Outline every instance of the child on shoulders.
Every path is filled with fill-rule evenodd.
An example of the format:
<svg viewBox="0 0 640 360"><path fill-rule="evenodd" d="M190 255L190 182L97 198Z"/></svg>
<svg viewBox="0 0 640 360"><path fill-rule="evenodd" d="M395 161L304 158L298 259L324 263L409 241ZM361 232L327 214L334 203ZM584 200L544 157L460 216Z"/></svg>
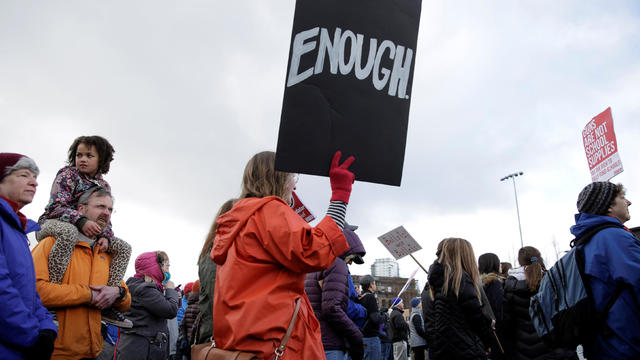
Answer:
<svg viewBox="0 0 640 360"><path fill-rule="evenodd" d="M112 255L108 282L107 286L118 286L123 279L131 254L131 246L126 242L114 236L110 223L103 224L90 220L78 213L78 201L84 192L97 186L110 190L110 186L102 176L108 172L115 151L112 146L105 138L98 136L82 136L75 139L68 152L68 165L59 170L52 186L49 202L38 221L43 228L37 235L38 240L55 235L56 241L51 250L48 263L50 282L55 283L60 283L69 264L73 250L81 234L90 239L96 239L96 246ZM103 309L103 321L118 326L128 328L132 326L131 322L114 308Z"/></svg>

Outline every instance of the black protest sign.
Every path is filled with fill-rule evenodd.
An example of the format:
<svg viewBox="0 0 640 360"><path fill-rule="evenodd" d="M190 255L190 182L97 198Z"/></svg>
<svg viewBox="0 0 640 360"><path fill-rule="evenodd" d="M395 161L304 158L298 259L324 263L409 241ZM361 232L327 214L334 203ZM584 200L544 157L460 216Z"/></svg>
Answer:
<svg viewBox="0 0 640 360"><path fill-rule="evenodd" d="M370 0L366 1L346 0L297 0L292 35L276 157L276 169L283 171L327 176L334 151L341 150L344 156L354 155L356 160L350 168L358 180L400 186L404 158L421 4L421 0Z"/></svg>

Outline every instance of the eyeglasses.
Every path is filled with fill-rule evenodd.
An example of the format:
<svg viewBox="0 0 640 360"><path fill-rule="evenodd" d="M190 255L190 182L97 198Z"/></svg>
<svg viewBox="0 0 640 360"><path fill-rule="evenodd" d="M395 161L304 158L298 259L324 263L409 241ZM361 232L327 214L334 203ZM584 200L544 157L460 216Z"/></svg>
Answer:
<svg viewBox="0 0 640 360"><path fill-rule="evenodd" d="M100 211L104 211L106 210L111 214L113 214L114 210L113 208L107 207L107 206L103 204L95 205L92 204L88 206L90 206L94 208L96 208L100 210Z"/></svg>

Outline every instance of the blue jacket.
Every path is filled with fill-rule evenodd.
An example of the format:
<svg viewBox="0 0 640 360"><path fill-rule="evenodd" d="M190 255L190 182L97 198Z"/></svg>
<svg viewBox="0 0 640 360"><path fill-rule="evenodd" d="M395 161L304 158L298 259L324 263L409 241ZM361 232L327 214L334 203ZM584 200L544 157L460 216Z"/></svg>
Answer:
<svg viewBox="0 0 640 360"><path fill-rule="evenodd" d="M349 301L347 311L347 316L355 323L358 328L362 328L364 324L367 317L367 311L358 301L359 297L357 293L354 285L350 273L348 274L349 290Z"/></svg>
<svg viewBox="0 0 640 360"><path fill-rule="evenodd" d="M43 306L35 286L35 273L33 259L29 250L29 246L26 233L41 229L35 222L28 220L26 232L21 226L20 221L13 209L4 199L0 199L0 353L3 360L22 359L22 349L32 346L36 342L40 330L50 329L57 332L57 328L53 321L51 314Z"/></svg>
<svg viewBox="0 0 640 360"><path fill-rule="evenodd" d="M585 257L585 272L589 277L596 309L602 311L616 288L616 284L620 282L629 286L620 295L611 308L607 317L607 324L614 333L609 336L598 335L595 341L585 344L585 354L587 358L602 359L640 359L640 240L636 239L631 232L620 228L607 228L597 233L583 248ZM576 215L576 225L571 227L571 233L577 237L589 228L608 222L620 224L619 220L613 217L581 213Z"/></svg>
<svg viewBox="0 0 640 360"><path fill-rule="evenodd" d="M177 312L177 320L178 324L180 324L185 313L186 309L188 305L188 298L187 300L186 296L182 296L181 304Z"/></svg>

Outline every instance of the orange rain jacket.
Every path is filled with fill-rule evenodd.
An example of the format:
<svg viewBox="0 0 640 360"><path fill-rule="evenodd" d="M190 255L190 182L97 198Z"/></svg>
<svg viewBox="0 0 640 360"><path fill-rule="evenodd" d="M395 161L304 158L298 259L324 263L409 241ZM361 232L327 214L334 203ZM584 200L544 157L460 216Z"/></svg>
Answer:
<svg viewBox="0 0 640 360"><path fill-rule="evenodd" d="M36 274L36 288L45 307L55 309L59 322L58 336L55 342L52 359L64 359L95 358L103 349L103 339L101 333L101 310L89 306L92 296L89 285L107 285L111 256L103 252L98 252L98 246L93 249L85 242L78 241L73 252L71 260L60 284L49 283L48 257L56 238L47 237L37 244L32 251ZM119 285L127 289L125 299L112 305L121 312L128 310L132 299L126 286L124 282Z"/></svg>
<svg viewBox="0 0 640 360"><path fill-rule="evenodd" d="M281 359L320 359L325 357L321 339L320 327L304 290L305 273L320 271L330 267L338 256L350 248L341 230L328 215L313 229L280 198L272 196L263 198L247 198L236 203L233 208L218 219L218 226L211 257L218 265L216 277L213 312L214 326L213 331L216 344L219 348L255 352L261 358L272 358L276 348L285 334L293 313L296 299L301 298L301 308L291 337Z"/></svg>

